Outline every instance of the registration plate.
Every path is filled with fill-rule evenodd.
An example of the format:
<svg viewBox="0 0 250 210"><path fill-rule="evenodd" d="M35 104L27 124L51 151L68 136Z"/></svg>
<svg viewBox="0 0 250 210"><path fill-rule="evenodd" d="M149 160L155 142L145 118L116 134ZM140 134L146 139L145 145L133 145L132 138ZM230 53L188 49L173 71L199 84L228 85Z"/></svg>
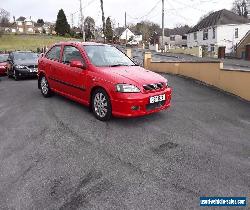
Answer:
<svg viewBox="0 0 250 210"><path fill-rule="evenodd" d="M29 69L31 73L32 72L38 72L38 69L36 68L32 69Z"/></svg>
<svg viewBox="0 0 250 210"><path fill-rule="evenodd" d="M165 94L161 94L163 95L159 95L150 97L150 104L159 102L164 101L165 101L166 97L165 98Z"/></svg>

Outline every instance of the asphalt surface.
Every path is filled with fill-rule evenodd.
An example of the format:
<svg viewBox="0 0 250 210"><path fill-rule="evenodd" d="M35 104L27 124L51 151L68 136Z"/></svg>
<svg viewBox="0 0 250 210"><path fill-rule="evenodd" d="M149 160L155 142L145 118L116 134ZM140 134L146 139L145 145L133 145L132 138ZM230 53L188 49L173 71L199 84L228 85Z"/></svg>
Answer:
<svg viewBox="0 0 250 210"><path fill-rule="evenodd" d="M108 122L101 122L95 119L86 107L57 95L50 98L43 98L37 87L37 80L14 81L5 77L0 79L0 209L144 209L211 209L199 207L199 196L249 196L250 182L250 104L237 98L187 79L169 75L163 75L168 78L173 90L172 107L168 110L141 118L125 119L113 119Z"/></svg>
<svg viewBox="0 0 250 210"><path fill-rule="evenodd" d="M250 71L250 62L245 60L239 59L231 59L227 58L225 59L205 58L201 58L189 55L182 54L166 53L159 53L152 51L151 50L153 62L154 61L188 61L186 62L193 61L191 62L200 61L220 61L223 63L224 69L232 70L249 71ZM137 63L140 65L141 65L143 60L143 52L148 51L148 50L133 48L132 51L132 55L135 56L135 60L140 62Z"/></svg>

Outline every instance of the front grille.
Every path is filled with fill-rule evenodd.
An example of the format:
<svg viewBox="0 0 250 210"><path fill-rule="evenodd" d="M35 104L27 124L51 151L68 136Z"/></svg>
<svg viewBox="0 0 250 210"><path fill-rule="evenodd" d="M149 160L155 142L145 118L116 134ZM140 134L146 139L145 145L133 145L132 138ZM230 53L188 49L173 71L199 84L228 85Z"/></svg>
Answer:
<svg viewBox="0 0 250 210"><path fill-rule="evenodd" d="M143 85L144 90L148 91L157 90L158 90L164 87L164 83L153 83L155 84L151 84Z"/></svg>
<svg viewBox="0 0 250 210"><path fill-rule="evenodd" d="M162 102L158 102L151 104L147 104L146 106L146 110L149 111L159 108L165 105L166 101L160 101Z"/></svg>

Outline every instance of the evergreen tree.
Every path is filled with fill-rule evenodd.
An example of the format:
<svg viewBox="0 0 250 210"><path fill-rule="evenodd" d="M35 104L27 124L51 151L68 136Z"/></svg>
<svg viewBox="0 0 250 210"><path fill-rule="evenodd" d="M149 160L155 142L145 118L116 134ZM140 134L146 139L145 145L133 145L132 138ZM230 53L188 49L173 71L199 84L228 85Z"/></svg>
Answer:
<svg viewBox="0 0 250 210"><path fill-rule="evenodd" d="M64 36L65 34L69 34L70 32L70 26L67 21L67 19L63 10L64 9L60 9L58 13L56 23L55 30L58 35Z"/></svg>
<svg viewBox="0 0 250 210"><path fill-rule="evenodd" d="M106 20L106 24L105 37L106 37L108 41L112 41L113 39L113 32L112 25L110 17L109 16Z"/></svg>

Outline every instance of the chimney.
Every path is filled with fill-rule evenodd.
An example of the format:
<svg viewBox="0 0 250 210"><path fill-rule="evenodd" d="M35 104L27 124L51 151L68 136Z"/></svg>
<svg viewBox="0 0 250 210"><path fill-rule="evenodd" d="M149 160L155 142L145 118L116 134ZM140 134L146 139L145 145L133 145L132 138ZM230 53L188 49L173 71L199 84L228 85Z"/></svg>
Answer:
<svg viewBox="0 0 250 210"><path fill-rule="evenodd" d="M14 23L16 21L15 18L15 16L13 16Z"/></svg>

